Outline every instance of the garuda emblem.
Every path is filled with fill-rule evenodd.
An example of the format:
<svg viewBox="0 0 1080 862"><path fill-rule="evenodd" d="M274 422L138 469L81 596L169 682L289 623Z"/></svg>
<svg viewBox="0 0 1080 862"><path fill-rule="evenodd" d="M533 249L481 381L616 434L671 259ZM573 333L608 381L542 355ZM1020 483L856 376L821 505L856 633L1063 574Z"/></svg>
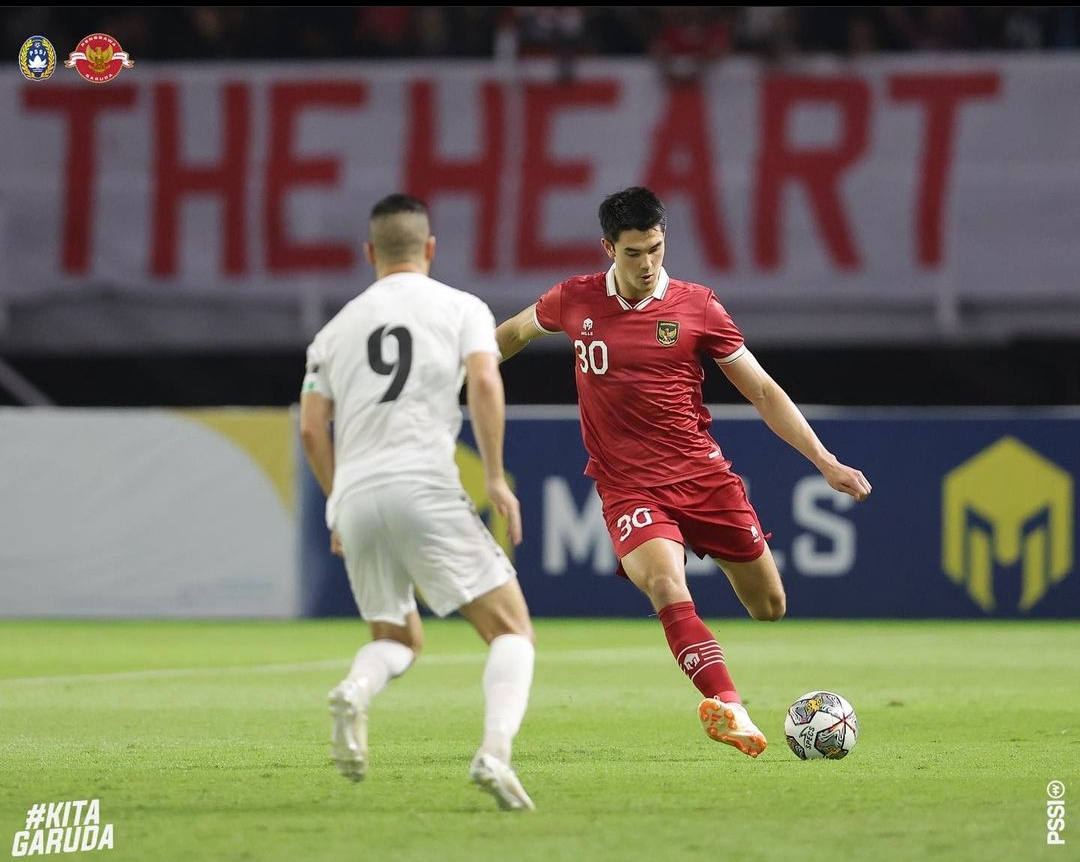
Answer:
<svg viewBox="0 0 1080 862"><path fill-rule="evenodd" d="M671 346L675 344L678 338L679 330L679 323L670 321L658 321L656 331L656 338L659 344L663 346Z"/></svg>

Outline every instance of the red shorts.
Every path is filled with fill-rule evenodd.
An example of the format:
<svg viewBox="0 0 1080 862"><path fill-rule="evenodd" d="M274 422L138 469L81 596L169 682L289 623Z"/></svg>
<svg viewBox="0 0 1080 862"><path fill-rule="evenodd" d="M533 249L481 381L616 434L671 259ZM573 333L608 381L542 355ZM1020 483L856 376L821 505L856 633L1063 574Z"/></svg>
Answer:
<svg viewBox="0 0 1080 862"><path fill-rule="evenodd" d="M734 562L745 562L757 559L764 551L766 542L772 535L764 533L756 513L749 501L742 479L727 469L664 486L634 489L596 484L602 502L603 514L616 555L620 559L646 541L655 538L666 538L688 547L700 558L707 556ZM617 571L620 576L626 576L620 563Z"/></svg>

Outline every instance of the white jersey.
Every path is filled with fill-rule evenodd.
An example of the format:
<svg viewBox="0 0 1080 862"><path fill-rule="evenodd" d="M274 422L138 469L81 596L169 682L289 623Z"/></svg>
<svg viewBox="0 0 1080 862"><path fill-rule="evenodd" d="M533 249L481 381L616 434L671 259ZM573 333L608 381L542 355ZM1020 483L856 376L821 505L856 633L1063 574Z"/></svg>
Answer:
<svg viewBox="0 0 1080 862"><path fill-rule="evenodd" d="M454 453L463 418L459 398L465 375L464 359L479 350L498 354L494 317L484 300L418 273L395 273L378 280L350 302L319 331L308 348L303 392L317 392L334 402L335 473L327 510L327 524L333 528L336 505L356 488L368 488L408 478L461 484Z"/></svg>

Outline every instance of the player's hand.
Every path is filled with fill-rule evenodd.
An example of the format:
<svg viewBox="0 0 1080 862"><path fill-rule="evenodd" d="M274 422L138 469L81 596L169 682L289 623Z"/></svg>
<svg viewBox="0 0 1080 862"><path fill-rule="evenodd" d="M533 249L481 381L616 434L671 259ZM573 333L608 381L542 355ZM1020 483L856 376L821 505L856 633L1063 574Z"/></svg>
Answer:
<svg viewBox="0 0 1080 862"><path fill-rule="evenodd" d="M826 467L822 472L828 483L834 490L846 493L858 501L863 501L869 496L873 487L860 470L838 463Z"/></svg>
<svg viewBox="0 0 1080 862"><path fill-rule="evenodd" d="M507 521L507 532L510 539L515 546L521 544L523 533L519 501L504 479L488 481L486 489L488 496L492 503L496 512Z"/></svg>
<svg viewBox="0 0 1080 862"><path fill-rule="evenodd" d="M344 554L343 547L340 537L336 530L331 532L330 541L330 550L332 554L343 558Z"/></svg>

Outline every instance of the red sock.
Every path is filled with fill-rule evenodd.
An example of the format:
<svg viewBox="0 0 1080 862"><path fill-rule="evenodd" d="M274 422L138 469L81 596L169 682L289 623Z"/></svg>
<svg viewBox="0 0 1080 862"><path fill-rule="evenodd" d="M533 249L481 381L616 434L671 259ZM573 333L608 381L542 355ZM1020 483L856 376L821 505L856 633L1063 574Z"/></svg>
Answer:
<svg viewBox="0 0 1080 862"><path fill-rule="evenodd" d="M672 603L661 609L658 615L663 626L669 647L679 666L705 697L716 697L725 702L742 703L727 668L721 648L712 633L696 613L693 601Z"/></svg>

